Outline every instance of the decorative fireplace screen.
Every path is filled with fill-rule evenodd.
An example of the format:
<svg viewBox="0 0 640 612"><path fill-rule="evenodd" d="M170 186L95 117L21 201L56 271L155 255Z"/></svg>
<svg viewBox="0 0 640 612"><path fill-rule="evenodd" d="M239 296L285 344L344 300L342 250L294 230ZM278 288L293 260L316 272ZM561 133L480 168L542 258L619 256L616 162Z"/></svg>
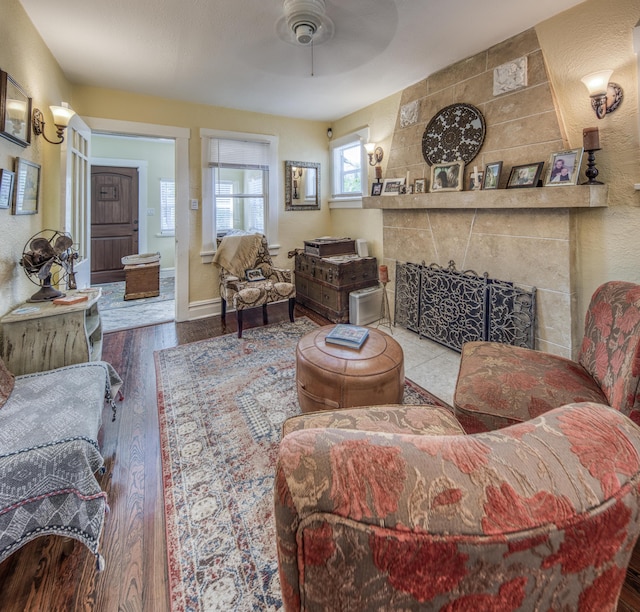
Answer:
<svg viewBox="0 0 640 612"><path fill-rule="evenodd" d="M460 352L465 341L487 340L530 348L534 348L535 317L535 286L529 291L516 286L513 283L489 278L486 272L481 276L471 270L463 271L456 270L454 261L450 261L447 269L435 264L396 263L395 310L394 323Z"/></svg>

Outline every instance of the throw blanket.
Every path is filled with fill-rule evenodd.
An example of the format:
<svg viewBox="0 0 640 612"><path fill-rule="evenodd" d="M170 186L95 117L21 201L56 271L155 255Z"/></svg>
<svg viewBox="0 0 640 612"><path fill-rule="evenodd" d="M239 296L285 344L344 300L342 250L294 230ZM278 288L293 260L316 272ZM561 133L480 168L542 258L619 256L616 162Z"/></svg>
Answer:
<svg viewBox="0 0 640 612"><path fill-rule="evenodd" d="M225 236L218 247L213 259L213 263L225 269L238 278L244 278L246 269L253 268L261 245L262 238L262 234L252 234L248 235L237 235Z"/></svg>
<svg viewBox="0 0 640 612"><path fill-rule="evenodd" d="M122 382L110 364L101 361L65 367L45 372L15 377L15 386L7 402L0 410L0 545L0 562L29 541L41 535L54 534L75 538L83 543L96 555L99 569L103 561L97 551L106 509L106 497L94 475L104 464L96 439L101 426L104 403Z"/></svg>

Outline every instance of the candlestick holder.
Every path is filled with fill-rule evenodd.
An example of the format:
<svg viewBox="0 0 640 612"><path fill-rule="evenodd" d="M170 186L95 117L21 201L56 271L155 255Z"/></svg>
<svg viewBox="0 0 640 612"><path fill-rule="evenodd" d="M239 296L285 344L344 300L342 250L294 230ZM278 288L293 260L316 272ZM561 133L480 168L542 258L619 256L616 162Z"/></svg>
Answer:
<svg viewBox="0 0 640 612"><path fill-rule="evenodd" d="M393 334L392 323L390 315L390 310L387 292L386 289L387 282L382 282L382 298L380 316L377 326L378 328L382 326L389 328L391 334Z"/></svg>
<svg viewBox="0 0 640 612"><path fill-rule="evenodd" d="M584 185L601 185L605 183L595 180L599 173L595 163L595 151L600 150L599 148L597 149L591 149L587 151L588 155L587 165L587 169L585 173L588 179L589 180L580 184Z"/></svg>

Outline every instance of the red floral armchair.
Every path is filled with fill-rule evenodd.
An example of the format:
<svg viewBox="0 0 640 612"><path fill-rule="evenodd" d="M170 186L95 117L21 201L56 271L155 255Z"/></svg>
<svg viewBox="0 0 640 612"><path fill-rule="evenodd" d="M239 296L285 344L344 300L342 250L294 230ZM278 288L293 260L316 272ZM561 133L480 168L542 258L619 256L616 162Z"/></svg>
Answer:
<svg viewBox="0 0 640 612"><path fill-rule="evenodd" d="M620 412L603 405L584 403L559 407L535 419L490 433L467 435L447 410L421 406L377 407L307 414L287 421L279 451L274 493L280 578L286 611L367 610L437 610L448 611L487 610L615 610L630 556L640 531L640 428Z"/></svg>
<svg viewBox="0 0 640 612"><path fill-rule="evenodd" d="M611 406L640 424L640 285L618 281L602 284L594 293L586 316L584 335L578 359L574 361L547 353L491 342L471 342L464 345L454 397L455 415L468 433L493 430L536 417L551 409L573 402L592 401Z"/></svg>

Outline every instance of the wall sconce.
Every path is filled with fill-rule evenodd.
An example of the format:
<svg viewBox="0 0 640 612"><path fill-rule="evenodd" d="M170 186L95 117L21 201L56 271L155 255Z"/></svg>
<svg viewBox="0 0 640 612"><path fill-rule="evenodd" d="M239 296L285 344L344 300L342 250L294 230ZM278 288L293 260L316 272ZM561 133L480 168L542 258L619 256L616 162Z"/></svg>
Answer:
<svg viewBox="0 0 640 612"><path fill-rule="evenodd" d="M609 81L613 71L611 70L604 70L597 72L591 73L582 78L581 80L587 88L591 99L591 103L598 119L604 118L607 113L610 113L617 109L623 98L623 92L621 87L617 84Z"/></svg>
<svg viewBox="0 0 640 612"><path fill-rule="evenodd" d="M364 145L369 158L369 165L374 166L380 164L383 158L383 149L379 146L374 143L368 143Z"/></svg>
<svg viewBox="0 0 640 612"><path fill-rule="evenodd" d="M53 115L53 120L56 127L56 134L59 141L54 141L49 139L44 132L45 126L44 118L42 112L36 108L33 112L33 130L35 135L42 135L45 140L52 144L61 144L64 140L64 131L67 127L71 118L76 113L63 102L61 106L51 106L49 107Z"/></svg>
<svg viewBox="0 0 640 612"><path fill-rule="evenodd" d="M383 149L379 146L374 143L368 143L364 145L369 159L369 163L371 166L375 166L375 173L377 181L380 182L382 175L382 171L380 165L383 158Z"/></svg>
<svg viewBox="0 0 640 612"><path fill-rule="evenodd" d="M332 138L333 134L332 128L330 126L327 130L327 138L330 139Z"/></svg>

